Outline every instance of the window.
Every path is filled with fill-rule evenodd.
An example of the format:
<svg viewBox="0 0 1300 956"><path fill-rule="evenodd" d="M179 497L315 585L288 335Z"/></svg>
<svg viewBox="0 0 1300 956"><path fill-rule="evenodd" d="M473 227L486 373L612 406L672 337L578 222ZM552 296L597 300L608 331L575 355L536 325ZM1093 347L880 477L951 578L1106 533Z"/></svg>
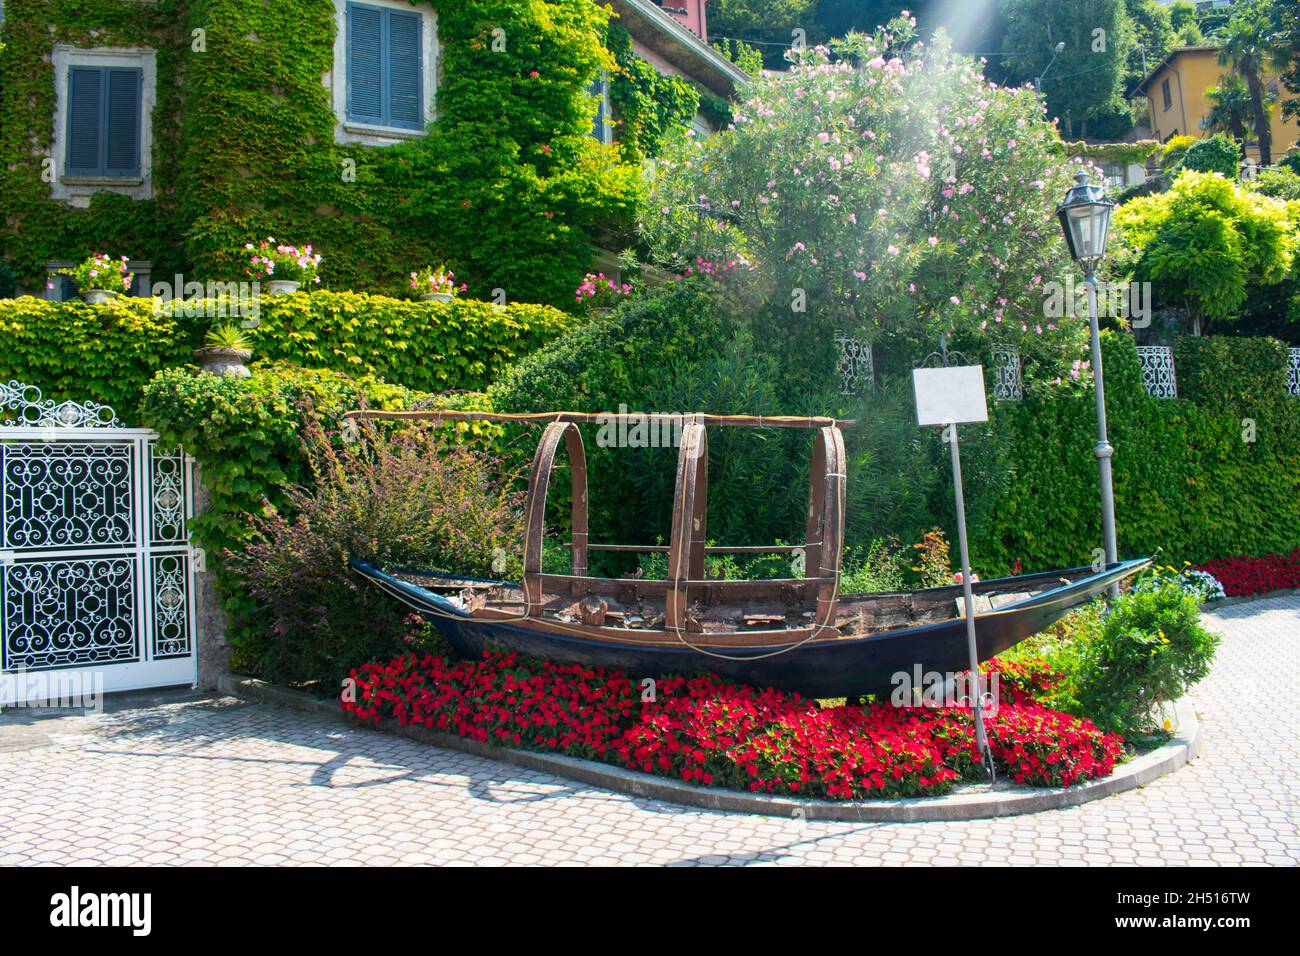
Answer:
<svg viewBox="0 0 1300 956"><path fill-rule="evenodd" d="M608 144L612 142L612 121L609 98L608 75L603 72L586 89L597 101L597 108L593 123L593 127L590 135L603 144Z"/></svg>
<svg viewBox="0 0 1300 956"><path fill-rule="evenodd" d="M1170 80L1166 78L1162 83L1161 88L1163 103L1163 109L1166 111L1170 109L1172 105L1172 100Z"/></svg>
<svg viewBox="0 0 1300 956"><path fill-rule="evenodd" d="M76 207L86 207L97 192L110 191L136 199L152 199L152 115L156 99L156 52L146 47L82 48L56 43L51 56L55 86L55 106L47 156L56 171L50 182L50 196Z"/></svg>
<svg viewBox="0 0 1300 956"><path fill-rule="evenodd" d="M1108 189L1118 189L1126 186L1126 168L1123 164L1107 163L1102 166L1103 173Z"/></svg>
<svg viewBox="0 0 1300 956"><path fill-rule="evenodd" d="M143 76L140 68L131 68L75 65L68 68L67 87L67 130L64 169L67 174L75 176L126 177L138 178L141 174L140 154Z"/></svg>
<svg viewBox="0 0 1300 956"><path fill-rule="evenodd" d="M423 93L423 68L422 17L420 13L348 2L346 9L347 19L347 117L350 121L406 129L420 129L424 126Z"/></svg>

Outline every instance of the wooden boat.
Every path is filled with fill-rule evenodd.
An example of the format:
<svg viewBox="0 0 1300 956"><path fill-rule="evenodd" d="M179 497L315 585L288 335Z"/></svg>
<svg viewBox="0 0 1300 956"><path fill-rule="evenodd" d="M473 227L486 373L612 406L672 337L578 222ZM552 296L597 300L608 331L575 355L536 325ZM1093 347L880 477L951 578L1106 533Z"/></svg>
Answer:
<svg viewBox="0 0 1300 956"><path fill-rule="evenodd" d="M353 417L546 422L532 466L527 494L523 575L521 583L471 578L452 573L351 562L356 572L433 623L461 655L478 656L487 648L509 649L530 656L623 670L636 679L705 670L743 682L823 698L889 692L898 673L952 675L969 667L961 586L956 585L902 593L841 594L839 590L844 526L845 455L840 423L828 418L754 418L697 414L681 416L681 432L670 544L666 546L595 544L588 542L586 460L579 424L613 419L581 413L508 415L474 412L366 412L350 413ZM797 427L816 431L805 544L791 547L706 547L707 435L708 427ZM985 581L975 585L977 644L981 661L1002 652L1149 564L1143 559ZM572 488L571 573L543 573L541 560L547 492L560 444L566 448ZM705 575L705 557L711 554L757 554L799 551L803 553L806 576L763 580L722 580ZM665 580L590 576L587 554L594 551L667 552L668 574ZM670 416L646 415L651 424Z"/></svg>

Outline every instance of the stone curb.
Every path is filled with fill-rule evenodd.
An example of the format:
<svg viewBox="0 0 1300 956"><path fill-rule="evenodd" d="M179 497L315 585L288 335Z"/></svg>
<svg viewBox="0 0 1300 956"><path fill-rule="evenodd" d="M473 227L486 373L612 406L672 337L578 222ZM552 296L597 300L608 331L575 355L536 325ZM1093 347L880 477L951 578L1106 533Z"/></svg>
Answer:
<svg viewBox="0 0 1300 956"><path fill-rule="evenodd" d="M1202 604L1201 609L1206 612L1245 603L1275 598L1300 595L1300 589L1282 588L1268 592L1257 594L1230 597Z"/></svg>
<svg viewBox="0 0 1300 956"><path fill-rule="evenodd" d="M387 719L379 723L361 722L344 714L335 702L239 675L223 674L217 687L223 693L305 711L353 726L390 732L432 745L554 775L617 792L711 810L809 820L882 822L954 821L1006 816L1065 808L1140 787L1183 766L1198 752L1200 727L1191 703L1185 699L1174 704L1175 737L1158 749L1120 765L1111 776L1069 788L1029 789L999 782L992 790L980 786L979 792L957 792L941 797L845 802L795 799L696 786L630 770L565 756L498 747Z"/></svg>

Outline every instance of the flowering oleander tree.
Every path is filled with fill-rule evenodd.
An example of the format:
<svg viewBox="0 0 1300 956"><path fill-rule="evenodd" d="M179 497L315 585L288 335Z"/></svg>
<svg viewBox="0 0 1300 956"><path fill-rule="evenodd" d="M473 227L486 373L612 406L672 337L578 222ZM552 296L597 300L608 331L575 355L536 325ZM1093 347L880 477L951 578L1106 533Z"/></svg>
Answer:
<svg viewBox="0 0 1300 956"><path fill-rule="evenodd" d="M1046 339L1077 334L1082 322L1045 315L1045 284L1063 275L1070 262L1054 213L1077 167L1063 157L1060 139L1033 90L996 88L982 79L979 62L951 53L941 36L931 48L914 39L915 18L898 18L872 35L851 35L833 46L795 53L790 71L760 75L744 89L731 128L712 138L685 137L660 159L643 221L652 255L681 274L701 260L746 263L740 272L780 341L805 354L812 341L828 343L834 329L855 329L871 337L899 330L933 343L942 332L981 337ZM1066 367L1083 353L1073 346L1057 349Z"/></svg>

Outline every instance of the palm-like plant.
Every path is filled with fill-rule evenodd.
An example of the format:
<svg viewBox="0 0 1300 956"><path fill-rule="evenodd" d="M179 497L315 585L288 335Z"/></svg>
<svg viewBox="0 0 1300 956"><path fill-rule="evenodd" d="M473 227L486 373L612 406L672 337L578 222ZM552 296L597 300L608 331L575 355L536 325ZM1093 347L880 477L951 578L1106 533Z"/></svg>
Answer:
<svg viewBox="0 0 1300 956"><path fill-rule="evenodd" d="M1237 8L1222 33L1218 59L1221 64L1232 66L1248 90L1253 129L1258 145L1261 165L1271 165L1271 134L1268 96L1262 77L1263 70L1273 59L1271 39L1271 24L1269 6L1254 0Z"/></svg>
<svg viewBox="0 0 1300 956"><path fill-rule="evenodd" d="M1245 159L1245 144L1248 134L1248 125L1253 118L1253 106L1248 88L1239 76L1234 74L1223 77L1219 85L1206 90L1206 95L1212 107L1200 125L1209 133L1226 132L1240 144L1241 158Z"/></svg>

